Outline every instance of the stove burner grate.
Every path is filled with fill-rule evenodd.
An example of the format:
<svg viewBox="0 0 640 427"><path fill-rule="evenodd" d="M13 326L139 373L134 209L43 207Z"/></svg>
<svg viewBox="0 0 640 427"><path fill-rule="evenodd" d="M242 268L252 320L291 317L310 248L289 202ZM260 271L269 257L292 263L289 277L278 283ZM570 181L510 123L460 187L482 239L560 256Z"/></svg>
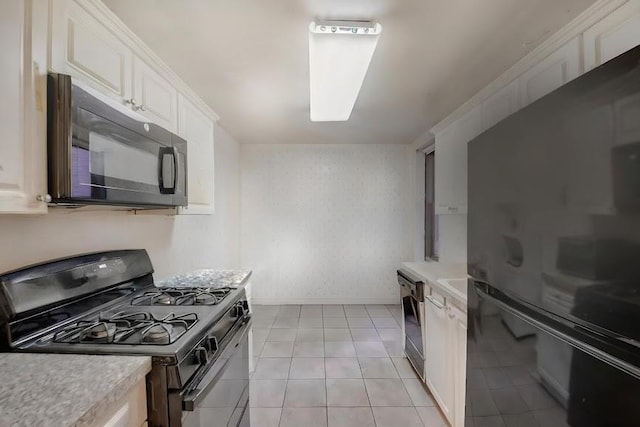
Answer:
<svg viewBox="0 0 640 427"><path fill-rule="evenodd" d="M132 345L139 344L165 345L173 343L197 322L198 318L195 313L178 315L171 313L161 317L148 312L141 311L139 312L120 312L113 314L101 313L96 320L81 320L65 327L53 335L53 342L60 343L99 343L128 344Z"/></svg>
<svg viewBox="0 0 640 427"><path fill-rule="evenodd" d="M130 304L135 306L180 305L186 306L193 305L217 305L230 293L231 289L227 288L158 288L158 290L145 292L143 294L133 298Z"/></svg>

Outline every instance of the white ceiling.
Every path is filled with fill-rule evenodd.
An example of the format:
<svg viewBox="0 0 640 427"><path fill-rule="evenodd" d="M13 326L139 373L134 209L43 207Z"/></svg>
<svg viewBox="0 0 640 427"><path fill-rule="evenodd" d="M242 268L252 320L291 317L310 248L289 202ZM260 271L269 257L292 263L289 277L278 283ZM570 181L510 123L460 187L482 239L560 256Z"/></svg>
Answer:
<svg viewBox="0 0 640 427"><path fill-rule="evenodd" d="M594 0L224 0L104 0L106 4L209 104L222 117L220 122L240 143L410 143L512 65L542 41L592 4ZM383 27L382 35L349 122L315 123L309 120L308 43L308 23L315 18L379 20Z"/></svg>

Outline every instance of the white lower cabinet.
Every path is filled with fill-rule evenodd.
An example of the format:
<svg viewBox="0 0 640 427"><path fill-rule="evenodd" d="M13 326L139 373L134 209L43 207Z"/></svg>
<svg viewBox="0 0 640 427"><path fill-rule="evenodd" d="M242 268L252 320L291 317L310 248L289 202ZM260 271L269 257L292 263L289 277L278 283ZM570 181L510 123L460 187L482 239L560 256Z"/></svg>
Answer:
<svg viewBox="0 0 640 427"><path fill-rule="evenodd" d="M463 427L465 424L466 378L466 366L467 324L467 314L454 306L450 306L448 315L452 323L453 333L452 331L453 351L454 375L454 404L453 425L456 427Z"/></svg>
<svg viewBox="0 0 640 427"><path fill-rule="evenodd" d="M446 298L439 294L434 288L426 290L425 313L425 339L425 381L441 410L451 425L455 427L464 427L466 367L466 313L447 302Z"/></svg>
<svg viewBox="0 0 640 427"><path fill-rule="evenodd" d="M143 378L121 399L117 402L109 413L93 425L93 427L138 427L145 426L147 422L146 389L145 379Z"/></svg>
<svg viewBox="0 0 640 427"><path fill-rule="evenodd" d="M447 419L452 423L453 417L454 398L453 369L451 351L452 344L450 328L445 299L435 291L431 290L430 295L426 295L425 308L426 341L425 350L425 377L426 383Z"/></svg>
<svg viewBox="0 0 640 427"><path fill-rule="evenodd" d="M0 73L3 77L2 86L2 103L0 103L0 213L46 213L47 205L37 199L38 195L46 195L46 146L43 142L46 134L46 51L39 48L40 39L46 36L46 29L41 28L38 17L43 15L42 10L29 0L0 1Z"/></svg>
<svg viewBox="0 0 640 427"><path fill-rule="evenodd" d="M214 123L209 117L181 94L178 101L179 108L178 125L178 134L187 141L188 175L188 207L181 210L181 214L214 214Z"/></svg>

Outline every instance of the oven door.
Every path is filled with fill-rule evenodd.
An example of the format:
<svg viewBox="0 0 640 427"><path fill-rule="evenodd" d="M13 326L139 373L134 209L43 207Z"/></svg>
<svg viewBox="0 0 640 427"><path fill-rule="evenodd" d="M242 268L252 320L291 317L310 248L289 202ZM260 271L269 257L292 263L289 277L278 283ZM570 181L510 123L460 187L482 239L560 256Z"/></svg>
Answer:
<svg viewBox="0 0 640 427"><path fill-rule="evenodd" d="M251 320L238 326L232 334L222 353L208 370L206 374L194 385L189 384L180 394L183 409L181 419L183 427L250 427L249 402L249 352L248 335L251 325Z"/></svg>

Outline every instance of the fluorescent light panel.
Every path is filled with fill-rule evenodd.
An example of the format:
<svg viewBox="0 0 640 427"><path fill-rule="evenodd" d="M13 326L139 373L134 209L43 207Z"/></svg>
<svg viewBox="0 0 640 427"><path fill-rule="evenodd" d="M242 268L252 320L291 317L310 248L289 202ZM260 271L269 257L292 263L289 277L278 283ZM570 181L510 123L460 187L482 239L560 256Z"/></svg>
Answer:
<svg viewBox="0 0 640 427"><path fill-rule="evenodd" d="M358 95L373 55L382 29L380 24L369 22L335 21L320 21L311 23L309 27L310 89L310 120L315 122L328 121L344 121L348 120Z"/></svg>

